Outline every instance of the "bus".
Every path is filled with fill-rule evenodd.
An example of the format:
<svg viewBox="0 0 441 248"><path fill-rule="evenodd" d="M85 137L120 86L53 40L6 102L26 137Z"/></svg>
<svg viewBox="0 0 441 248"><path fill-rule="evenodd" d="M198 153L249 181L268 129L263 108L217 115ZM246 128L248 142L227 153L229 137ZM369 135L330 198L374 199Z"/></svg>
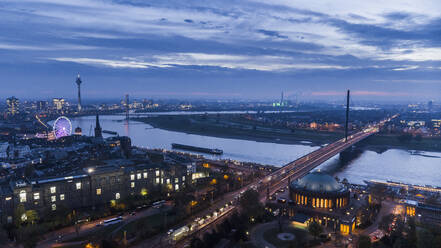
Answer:
<svg viewBox="0 0 441 248"><path fill-rule="evenodd" d="M98 224L96 225L99 226L107 226L115 224L122 222L123 219L122 216L120 216L106 220L102 221Z"/></svg>
<svg viewBox="0 0 441 248"><path fill-rule="evenodd" d="M152 205L153 208L160 208L165 202L165 200L161 200L161 201L154 202Z"/></svg>
<svg viewBox="0 0 441 248"><path fill-rule="evenodd" d="M173 241L178 241L184 237L187 236L188 232L190 231L189 227L185 226L179 228L171 233L171 237Z"/></svg>

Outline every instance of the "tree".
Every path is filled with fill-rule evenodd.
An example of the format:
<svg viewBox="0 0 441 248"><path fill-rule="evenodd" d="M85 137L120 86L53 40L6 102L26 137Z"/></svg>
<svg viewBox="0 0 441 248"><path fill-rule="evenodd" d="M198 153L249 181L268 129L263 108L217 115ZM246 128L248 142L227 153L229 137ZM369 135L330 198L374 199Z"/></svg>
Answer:
<svg viewBox="0 0 441 248"><path fill-rule="evenodd" d="M358 240L357 244L357 248L370 248L371 246L371 241L369 237L370 236L361 235Z"/></svg>
<svg viewBox="0 0 441 248"><path fill-rule="evenodd" d="M195 237L191 240L190 247L193 248L200 248L204 247L204 244L203 243L199 238Z"/></svg>
<svg viewBox="0 0 441 248"><path fill-rule="evenodd" d="M323 232L323 228L318 222L314 221L312 222L310 222L308 226L308 231L314 238L315 239Z"/></svg>
<svg viewBox="0 0 441 248"><path fill-rule="evenodd" d="M34 210L27 210L25 213L27 218L27 222L32 224L33 226L37 220L38 222L39 217L37 212Z"/></svg>
<svg viewBox="0 0 441 248"><path fill-rule="evenodd" d="M427 230L423 229L422 230L418 232L417 245L418 248L428 248L435 247L434 244L434 237L432 233Z"/></svg>
<svg viewBox="0 0 441 248"><path fill-rule="evenodd" d="M24 206L21 202L16 208L14 212L14 223L16 227L18 227L22 224L21 223L26 221L27 219L26 214L25 216L26 211Z"/></svg>
<svg viewBox="0 0 441 248"><path fill-rule="evenodd" d="M246 191L245 191L241 198L240 199L240 205L241 207L248 216L256 218L258 216L263 212L261 211L263 208L260 203L259 197L259 193L254 190L250 189Z"/></svg>
<svg viewBox="0 0 441 248"><path fill-rule="evenodd" d="M393 220L394 215L393 214L389 214L382 217L381 221L379 222L378 227L379 229L385 231L383 232L389 233L390 229L390 226Z"/></svg>
<svg viewBox="0 0 441 248"><path fill-rule="evenodd" d="M371 188L370 193L371 191L371 197L372 197L374 201L381 204L382 200L385 196L387 189L385 185L381 184L376 184Z"/></svg>
<svg viewBox="0 0 441 248"><path fill-rule="evenodd" d="M409 227L407 242L408 243L410 247L415 247L417 244L417 235L415 219L414 218L410 218L408 223Z"/></svg>

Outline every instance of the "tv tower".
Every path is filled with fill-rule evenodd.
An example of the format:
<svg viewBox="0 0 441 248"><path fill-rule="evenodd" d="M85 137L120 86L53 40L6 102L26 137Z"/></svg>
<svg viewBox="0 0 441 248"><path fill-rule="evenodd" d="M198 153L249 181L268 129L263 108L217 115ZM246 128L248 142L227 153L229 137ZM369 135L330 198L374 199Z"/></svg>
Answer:
<svg viewBox="0 0 441 248"><path fill-rule="evenodd" d="M82 108L81 103L81 95L80 86L82 82L80 76L80 74L78 74L77 78L76 83L78 87L78 112L80 112Z"/></svg>
<svg viewBox="0 0 441 248"><path fill-rule="evenodd" d="M129 94L126 94L125 97L125 101L126 115L126 119L129 120L129 107L130 109L129 102Z"/></svg>

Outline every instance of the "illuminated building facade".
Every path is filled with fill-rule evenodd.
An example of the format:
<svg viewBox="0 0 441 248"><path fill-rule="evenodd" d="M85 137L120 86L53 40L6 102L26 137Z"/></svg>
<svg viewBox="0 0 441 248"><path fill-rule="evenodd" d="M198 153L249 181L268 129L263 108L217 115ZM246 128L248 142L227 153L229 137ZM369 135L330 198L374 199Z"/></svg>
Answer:
<svg viewBox="0 0 441 248"><path fill-rule="evenodd" d="M313 172L298 180L293 182L290 186L290 192L292 200L299 205L315 208L323 208L327 209L338 208L343 208L348 205L350 196L349 191L343 185L339 183L331 176L321 172Z"/></svg>
<svg viewBox="0 0 441 248"><path fill-rule="evenodd" d="M433 205L421 203L417 201L411 200L404 200L402 203L404 207L405 211L405 216L407 217L411 217L416 218L417 221L421 223L433 225L437 226L441 226L441 207L438 205Z"/></svg>
<svg viewBox="0 0 441 248"><path fill-rule="evenodd" d="M361 201L355 200L351 201L351 193L347 187L328 174L318 171L307 174L304 177L290 183L289 186L289 192L292 204L289 208L289 215L294 219L293 223L300 225L297 219L303 219L305 223L310 222L314 220L324 226L329 227L335 231L339 231L343 234L350 234L355 228L357 221L357 215L362 206ZM301 218L296 217L301 216Z"/></svg>
<svg viewBox="0 0 441 248"><path fill-rule="evenodd" d="M165 192L179 191L185 188L187 182L191 183L191 174L187 175L186 167L180 166L161 166L153 164L138 164L140 165L128 166L109 165L87 168L85 168L72 175L53 177L49 178L21 179L6 185L0 185L0 224L13 223L14 211L20 204L27 210L35 210L42 216L49 214L61 209L82 209L90 207L98 208L119 202L130 196L143 196L147 197L154 191L164 187Z"/></svg>
<svg viewBox="0 0 441 248"><path fill-rule="evenodd" d="M7 107L7 114L10 115L15 115L19 113L19 100L13 96L9 98L8 97L6 101Z"/></svg>
<svg viewBox="0 0 441 248"><path fill-rule="evenodd" d="M65 99L61 98L53 98L53 106L55 110L60 111L64 109L66 102L65 104Z"/></svg>

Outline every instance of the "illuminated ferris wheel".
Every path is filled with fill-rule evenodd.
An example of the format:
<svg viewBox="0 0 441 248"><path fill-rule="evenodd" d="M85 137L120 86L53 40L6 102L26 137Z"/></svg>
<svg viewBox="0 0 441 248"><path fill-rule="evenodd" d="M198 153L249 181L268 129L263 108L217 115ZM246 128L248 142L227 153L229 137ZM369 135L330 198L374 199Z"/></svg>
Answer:
<svg viewBox="0 0 441 248"><path fill-rule="evenodd" d="M53 125L53 131L56 139L66 136L70 136L72 132L72 126L71 122L68 118L64 116L61 116L57 118Z"/></svg>

